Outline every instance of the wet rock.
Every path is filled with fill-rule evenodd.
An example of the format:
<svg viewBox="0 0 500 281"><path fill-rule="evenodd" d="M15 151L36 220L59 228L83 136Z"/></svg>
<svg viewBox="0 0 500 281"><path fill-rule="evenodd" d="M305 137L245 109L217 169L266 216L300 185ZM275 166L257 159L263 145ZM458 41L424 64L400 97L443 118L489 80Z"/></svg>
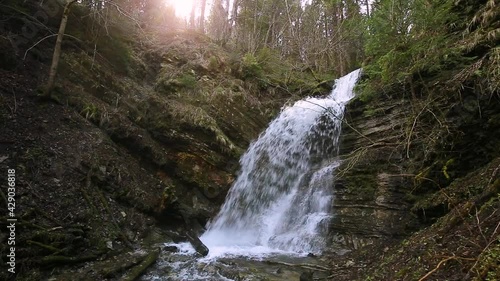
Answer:
<svg viewBox="0 0 500 281"><path fill-rule="evenodd" d="M169 252L179 252L179 248L175 246L165 246L163 249L164 251Z"/></svg>
<svg viewBox="0 0 500 281"><path fill-rule="evenodd" d="M407 234L413 229L418 228L418 221L410 214L411 202L411 197L407 196L415 185L407 174L419 174L405 164L403 159L406 152L393 144L399 137L400 128L404 127L406 108L410 107L406 101L397 103L392 99L379 104L374 110L367 109L366 104L354 99L346 108L346 122L351 126L344 126L340 142L340 155L346 155L354 151L356 156L352 158L357 160L345 160L338 170L346 169L341 178L336 180L334 190L335 201L332 211L335 215L330 226L330 243L337 252L355 250L378 240Z"/></svg>
<svg viewBox="0 0 500 281"><path fill-rule="evenodd" d="M307 272L303 272L300 276L299 280L302 281L313 281L313 276L314 272L312 271L305 271Z"/></svg>

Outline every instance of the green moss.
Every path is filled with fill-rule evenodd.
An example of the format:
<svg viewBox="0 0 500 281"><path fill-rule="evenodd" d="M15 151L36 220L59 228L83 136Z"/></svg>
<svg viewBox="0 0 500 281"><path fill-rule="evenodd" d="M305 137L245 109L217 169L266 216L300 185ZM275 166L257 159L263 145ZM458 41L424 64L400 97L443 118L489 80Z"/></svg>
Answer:
<svg viewBox="0 0 500 281"><path fill-rule="evenodd" d="M195 106L174 101L172 101L169 105L170 112L173 118L178 121L181 125L193 128L198 128L210 133L213 135L216 142L220 147L223 151L230 152L235 151L236 147L228 137L224 133L219 127L215 119L208 114L203 108Z"/></svg>
<svg viewBox="0 0 500 281"><path fill-rule="evenodd" d="M345 177L346 187L352 192L359 195L364 199L369 200L374 198L377 188L376 176L369 174L364 174L360 173L351 175Z"/></svg>
<svg viewBox="0 0 500 281"><path fill-rule="evenodd" d="M366 108L363 112L363 116L368 117L372 117L383 116L385 112L383 108L371 106L366 106Z"/></svg>

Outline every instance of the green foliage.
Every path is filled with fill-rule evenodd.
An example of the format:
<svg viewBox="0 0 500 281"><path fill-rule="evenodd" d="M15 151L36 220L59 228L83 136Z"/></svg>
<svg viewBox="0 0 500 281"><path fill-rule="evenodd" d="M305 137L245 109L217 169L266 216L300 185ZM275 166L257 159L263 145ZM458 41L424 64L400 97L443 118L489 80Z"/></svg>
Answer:
<svg viewBox="0 0 500 281"><path fill-rule="evenodd" d="M448 174L448 169L451 164L453 164L454 160L452 157L451 159L450 159L446 162L442 168L442 172L446 179L449 180L450 180L451 177L449 173Z"/></svg>
<svg viewBox="0 0 500 281"><path fill-rule="evenodd" d="M213 72L218 71L221 65L217 57L215 56L211 56L209 59L208 69Z"/></svg>
<svg viewBox="0 0 500 281"><path fill-rule="evenodd" d="M87 104L83 109L81 112L81 113L85 118L89 120L93 120L97 116L98 112L98 107L93 104Z"/></svg>
<svg viewBox="0 0 500 281"><path fill-rule="evenodd" d="M177 70L172 67L166 66L161 72L158 76L156 84L156 90L161 92L165 94L176 93L186 90L189 91L197 88L198 82L196 75L194 71L187 68Z"/></svg>
<svg viewBox="0 0 500 281"><path fill-rule="evenodd" d="M176 120L181 124L185 126L194 128L201 129L207 132L211 132L214 136L216 141L223 151L230 152L235 151L236 147L228 137L223 132L218 125L216 120L211 116L202 108L187 104L180 103L172 100L169 105L169 111L175 121Z"/></svg>
<svg viewBox="0 0 500 281"><path fill-rule="evenodd" d="M122 73L126 73L131 59L130 50L128 45L120 39L115 37L104 36L99 38L97 45L99 52L107 61L113 65L115 69Z"/></svg>
<svg viewBox="0 0 500 281"><path fill-rule="evenodd" d="M261 77L263 73L262 68L256 57L252 54L251 53L247 53L243 56L242 65L242 74L243 78L257 78Z"/></svg>
<svg viewBox="0 0 500 281"><path fill-rule="evenodd" d="M192 89L196 88L197 84L197 80L193 73L183 73L178 79L180 87L188 89Z"/></svg>
<svg viewBox="0 0 500 281"><path fill-rule="evenodd" d="M89 55L110 65L117 71L124 74L128 73L128 68L130 64L132 52L128 43L133 40L131 30L134 30L132 23L116 14L111 13L107 16L103 18L103 14L110 12L105 9L101 10L94 10L88 7L80 5L76 5L72 8L68 23L66 33L79 39L82 45L82 49L86 49Z"/></svg>
<svg viewBox="0 0 500 281"><path fill-rule="evenodd" d="M370 79L371 86L364 89L371 93L366 93L370 96L393 83L400 83L411 82L413 75L431 74L442 70L460 61L460 50L452 43L457 40L450 34L449 26L457 20L457 15L453 11L453 0L439 1L435 0L429 1L422 0L404 1L379 0L374 5L374 9L368 21L365 50L367 55L372 62L363 68Z"/></svg>

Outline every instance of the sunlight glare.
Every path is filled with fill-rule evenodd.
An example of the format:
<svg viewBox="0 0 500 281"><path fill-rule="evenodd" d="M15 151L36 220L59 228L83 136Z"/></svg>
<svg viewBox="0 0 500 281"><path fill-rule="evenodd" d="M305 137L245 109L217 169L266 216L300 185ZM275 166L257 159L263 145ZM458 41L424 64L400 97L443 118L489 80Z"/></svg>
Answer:
<svg viewBox="0 0 500 281"><path fill-rule="evenodd" d="M194 0L165 0L166 4L173 7L175 9L175 13L177 17L182 17L180 18L188 19L190 16L191 10L194 3Z"/></svg>

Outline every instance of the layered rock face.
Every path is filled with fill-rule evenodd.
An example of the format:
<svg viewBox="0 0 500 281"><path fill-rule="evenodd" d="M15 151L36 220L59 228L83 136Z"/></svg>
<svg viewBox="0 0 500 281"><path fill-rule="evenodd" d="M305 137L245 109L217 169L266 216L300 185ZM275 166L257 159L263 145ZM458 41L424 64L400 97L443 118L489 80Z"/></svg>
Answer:
<svg viewBox="0 0 500 281"><path fill-rule="evenodd" d="M338 173L334 189L335 195L333 210L334 218L331 227L331 242L334 249L354 249L377 240L405 237L423 226L433 223L452 209L463 199L478 193L482 189L474 188L469 189L469 195L462 197L453 192L444 190L457 180L482 167L498 156L499 146L495 132L498 132L498 105L496 96L471 90L457 94L450 86L436 86L427 95L405 98L403 94L396 91L391 96L379 97L369 102L363 102L359 97L347 105L341 140L340 156L343 161Z"/></svg>
<svg viewBox="0 0 500 281"><path fill-rule="evenodd" d="M409 211L412 205L407 195L413 187L412 180L407 173L408 166L404 149L403 139L403 130L406 120L406 102L395 103L392 99L378 106L376 110L366 110L366 105L355 99L347 108L341 141L340 155L343 161L336 180L334 191L335 197L333 207L334 218L331 227L332 247L336 249L351 250L372 242L376 239L395 237L405 235L410 230L415 228L416 221Z"/></svg>

